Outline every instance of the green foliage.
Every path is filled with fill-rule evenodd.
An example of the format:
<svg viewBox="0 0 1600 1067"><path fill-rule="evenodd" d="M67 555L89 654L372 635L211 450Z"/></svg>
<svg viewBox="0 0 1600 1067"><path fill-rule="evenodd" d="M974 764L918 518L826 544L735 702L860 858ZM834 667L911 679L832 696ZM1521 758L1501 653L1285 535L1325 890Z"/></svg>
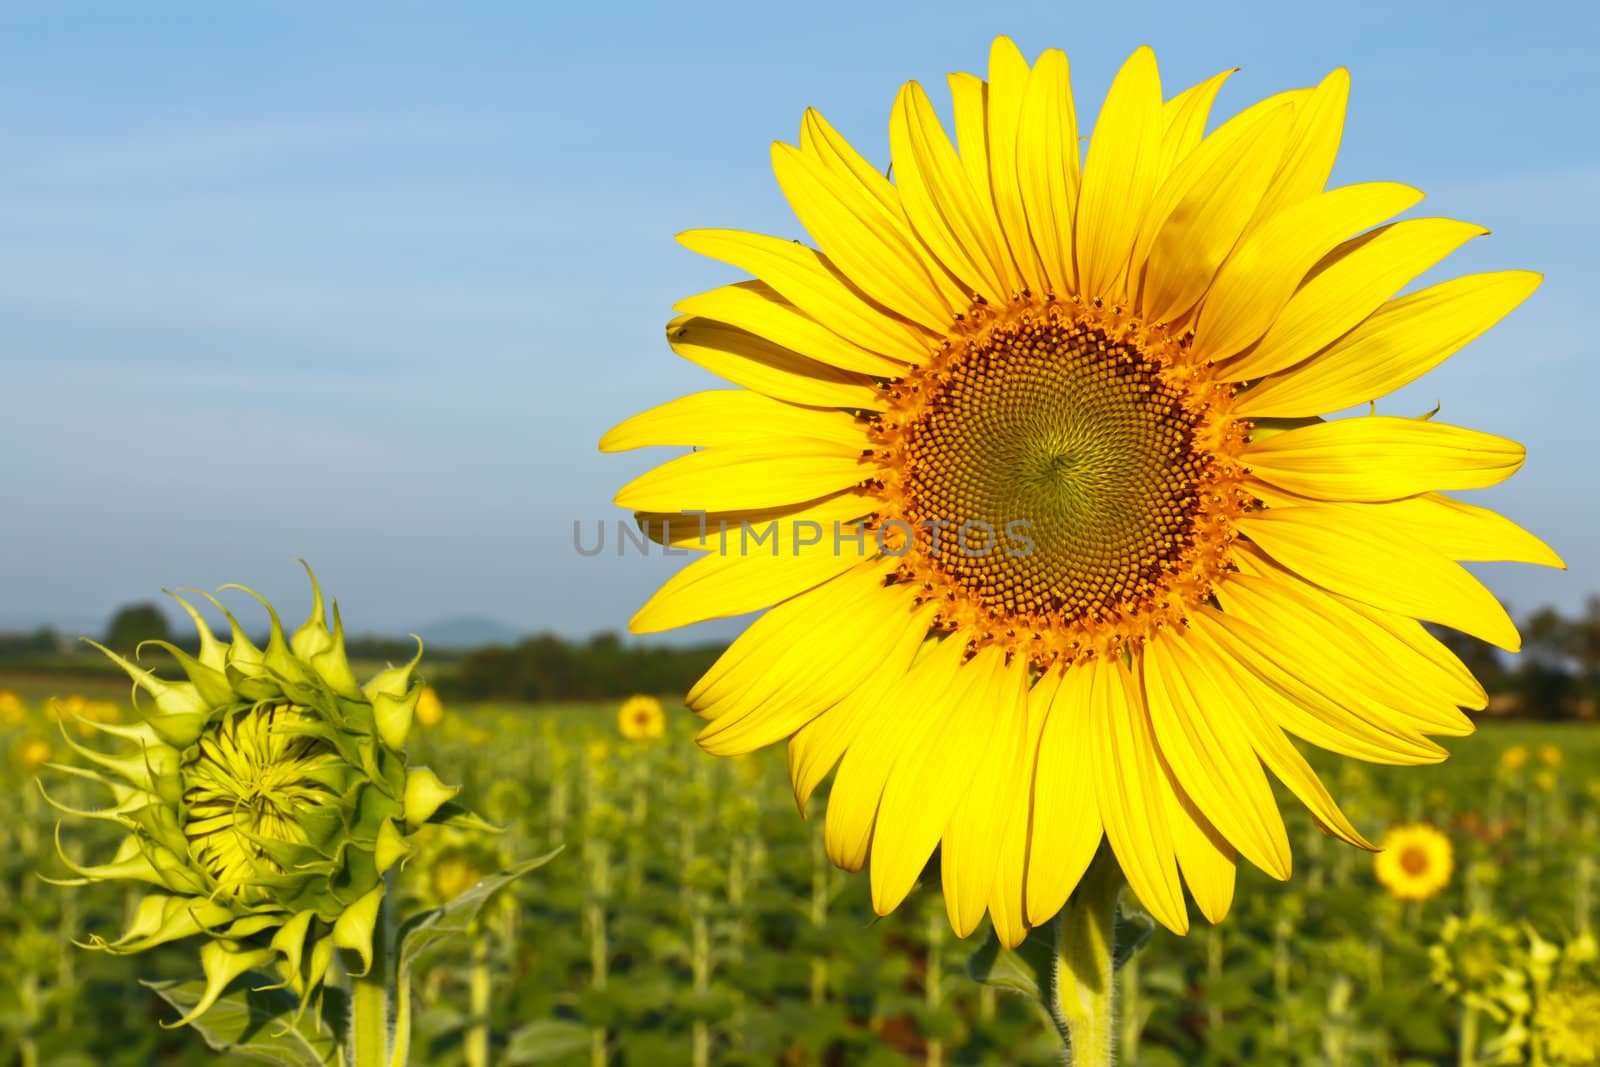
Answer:
<svg viewBox="0 0 1600 1067"><path fill-rule="evenodd" d="M1024 995L985 996L965 964L1023 991L1049 968L1045 930L1013 952L941 931L936 861L903 909L881 919L872 914L866 874L843 874L818 859L825 795L814 799L810 823L797 817L781 748L734 760L711 760L689 740L693 716L675 708L666 739L626 743L615 735L615 704L467 707L448 701L442 723L416 727L410 748L502 829L478 869L489 873L513 856L560 855L518 882L483 881L443 905L430 887L449 827L427 826L393 883L396 914L433 916L404 924L397 953L412 973L413 1065L465 1066L475 1025L487 1033L487 1064L589 1065L598 1033L610 1067L688 1063L697 1022L708 1032L709 1062L720 1067L906 1067L927 1062L935 1040L950 1067L1058 1065L1051 1025ZM1222 1067L1240 1064L1434 1065L1457 1062L1459 1002L1434 979L1431 955L1450 917L1480 908L1565 942L1578 924L1580 865L1600 854L1600 731L1574 725L1488 725L1475 737L1447 741L1454 758L1434 768L1374 768L1310 755L1358 828L1375 838L1391 823L1425 819L1449 832L1459 871L1442 896L1408 909L1385 895L1372 876L1371 857L1323 837L1288 796L1281 798L1295 851L1294 878L1283 884L1242 866L1234 909L1216 933L1197 915L1186 939L1156 929L1123 974L1135 973L1143 1030L1121 1067ZM52 737L42 707L30 706L25 722L0 727L0 801L13 815L0 823L0 1051L29 1043L39 1064L192 1067L220 1062L208 1039L238 1045L244 1032L303 1051L317 1036L309 1013L290 1034L281 993L247 991L270 982L241 977L198 1031L164 1029L193 997L194 954L186 945L125 959L67 949L69 939L122 923L129 898L111 884L61 894L34 874L65 875L51 856L52 815L12 761L23 738ZM63 829L68 854L100 853L113 839L93 823ZM1499 770L1499 753L1514 742L1532 750L1521 771ZM332 1040L343 996L336 979L322 1021ZM61 802L91 807L95 795L65 782ZM1482 1047L1502 1037L1501 1022L1484 1018ZM1544 743L1563 751L1560 769L1540 762ZM486 978L480 1008L474 1007L474 976ZM1120 938L1139 933L1125 914Z"/></svg>
<svg viewBox="0 0 1600 1067"><path fill-rule="evenodd" d="M123 606L118 609L110 621L103 643L113 651L130 656L141 643L149 641L171 641L173 636L166 616L156 604L147 602Z"/></svg>

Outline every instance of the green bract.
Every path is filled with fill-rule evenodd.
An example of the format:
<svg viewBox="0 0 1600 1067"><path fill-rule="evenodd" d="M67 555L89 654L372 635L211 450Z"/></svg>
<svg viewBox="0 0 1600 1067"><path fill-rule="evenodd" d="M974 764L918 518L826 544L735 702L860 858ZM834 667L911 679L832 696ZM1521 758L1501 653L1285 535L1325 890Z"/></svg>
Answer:
<svg viewBox="0 0 1600 1067"><path fill-rule="evenodd" d="M196 934L208 938L200 953L206 979L205 994L180 1023L191 1021L209 1008L232 980L246 971L273 969L304 1006L317 996L337 948L347 950L364 970L372 964L374 932L386 886L384 874L410 853L409 835L429 821L471 818L450 800L456 792L425 767L408 767L404 747L422 687L411 678L418 659L357 684L347 657L337 604L328 627L322 597L313 574L311 618L288 638L270 604L243 586L234 586L265 604L272 623L265 650L252 643L231 613L206 593L231 623L231 641L220 642L191 604L175 596L196 623L198 655L155 641L176 659L187 680L166 681L102 647L136 682L135 703L144 721L131 727L95 722L95 729L122 740L122 751L110 755L67 740L94 768L59 768L106 785L115 802L108 808L84 812L50 801L66 814L116 823L128 833L109 862L90 866L62 859L79 876L67 885L119 879L154 887L139 903L129 929L113 941L95 936L87 946L126 955Z"/></svg>

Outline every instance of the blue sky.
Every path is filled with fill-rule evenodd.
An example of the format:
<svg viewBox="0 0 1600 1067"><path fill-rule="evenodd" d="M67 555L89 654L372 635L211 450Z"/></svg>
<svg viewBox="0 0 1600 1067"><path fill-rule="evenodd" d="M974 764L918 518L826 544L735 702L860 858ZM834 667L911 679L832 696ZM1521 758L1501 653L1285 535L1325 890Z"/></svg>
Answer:
<svg viewBox="0 0 1600 1067"><path fill-rule="evenodd" d="M809 4L584 5L26 3L0 8L0 457L0 626L46 621L98 629L113 607L169 586L251 582L296 615L303 600L295 556L310 558L358 630L395 630L466 612L576 634L620 627L676 560L576 556L572 520L616 519L612 491L659 456L599 456L593 444L606 428L639 409L716 382L669 353L661 332L672 301L735 277L674 245L676 231L719 225L801 236L768 170L768 143L794 139L803 108L816 105L873 159L887 160L887 109L900 82L917 77L941 100L946 71L983 69L991 37L1008 32L1030 56L1055 45L1069 51L1081 115L1092 116L1117 65L1139 43L1154 45L1171 92L1234 65L1218 114L1349 65L1354 89L1337 182L1394 178L1431 194L1414 213L1460 216L1492 228L1435 274L1518 267L1545 271L1546 286L1507 322L1380 410L1413 415L1443 402L1441 418L1526 441L1530 461L1510 484L1475 496L1542 534L1568 557L1570 574L1496 564L1480 571L1516 611L1600 593L1594 403L1600 383L1587 326L1600 289L1600 151L1591 132L1600 97L1592 50L1598 19L1589 6L1454 4Z"/></svg>

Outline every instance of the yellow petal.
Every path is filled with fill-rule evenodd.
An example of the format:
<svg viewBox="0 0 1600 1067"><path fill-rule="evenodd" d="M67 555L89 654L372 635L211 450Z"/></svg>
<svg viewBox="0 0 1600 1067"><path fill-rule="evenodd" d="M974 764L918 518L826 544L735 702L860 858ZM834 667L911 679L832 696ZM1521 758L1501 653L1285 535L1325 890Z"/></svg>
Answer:
<svg viewBox="0 0 1600 1067"><path fill-rule="evenodd" d="M1293 112L1286 103L1241 114L1206 139L1167 177L1143 223L1131 264L1135 276L1144 278L1141 302L1145 319L1170 322L1191 308L1204 293L1259 204L1260 198L1282 155Z"/></svg>
<svg viewBox="0 0 1600 1067"><path fill-rule="evenodd" d="M1206 634L1229 654L1231 664L1240 669L1237 678L1255 704L1286 730L1328 751L1379 764L1413 765L1437 763L1445 759L1448 753L1404 722L1394 720L1385 706L1359 694L1315 684L1302 678L1306 654L1317 654L1316 635L1301 635L1289 629L1256 624L1236 613L1230 601L1226 613L1203 607L1200 612L1213 624Z"/></svg>
<svg viewBox="0 0 1600 1067"><path fill-rule="evenodd" d="M1338 188L1300 202L1272 216L1240 241L1218 272L1199 313L1193 350L1196 357L1220 360L1238 353L1261 337L1301 283L1307 272L1345 238L1371 227L1418 202L1421 192L1397 183L1368 183Z"/></svg>
<svg viewBox="0 0 1600 1067"><path fill-rule="evenodd" d="M1186 90L1166 102L1163 108L1163 133L1159 181L1164 181L1178 164L1190 154L1202 141L1212 105L1222 85L1239 68L1232 68Z"/></svg>
<svg viewBox="0 0 1600 1067"><path fill-rule="evenodd" d="M941 268L915 234L906 215L900 192L888 178L865 159L815 109L808 109L802 123L800 149L838 177L849 180L838 186L841 194L859 215L876 218L878 225L892 230L924 269L947 311L941 319L940 330L949 323L949 311L966 311L971 295Z"/></svg>
<svg viewBox="0 0 1600 1067"><path fill-rule="evenodd" d="M1157 921L1180 936L1188 930L1188 915L1178 872L1164 796L1165 782L1159 765L1149 712L1137 679L1119 659L1108 662L1099 656L1085 664L1077 664L1071 669L1092 671L1090 746L1094 760L1097 800L1107 837L1120 866L1136 896Z"/></svg>
<svg viewBox="0 0 1600 1067"><path fill-rule="evenodd" d="M870 884L874 909L881 915L893 910L912 888L949 822L956 805L970 784L989 732L988 723L972 711L990 704L995 687L998 652L991 649L957 668L952 676L934 671L922 672L935 679L948 678L946 685L918 684L915 691L928 709L901 732L900 751L885 782L871 846Z"/></svg>
<svg viewBox="0 0 1600 1067"><path fill-rule="evenodd" d="M1349 89L1349 73L1340 67L1332 72L1297 105L1295 115L1295 122L1281 166L1261 202L1259 218L1264 220L1276 213L1323 191L1334 164L1341 140Z"/></svg>
<svg viewBox="0 0 1600 1067"><path fill-rule="evenodd" d="M869 535L859 547L853 542L835 543L835 532L815 523L782 523L774 540L777 551L768 553L741 551L736 542L731 552L712 552L684 567L664 583L629 621L630 633L654 633L710 619L735 616L760 610L821 585L877 551Z"/></svg>
<svg viewBox="0 0 1600 1067"><path fill-rule="evenodd" d="M987 910L1017 796L1028 794L1028 768L1024 763L1029 751L1027 693L1028 663L1021 658L1008 665L998 655L991 669L997 676L982 702L969 703L961 712L973 726L968 735L983 741L966 755L976 758L976 768L941 837L941 877L948 916L957 936L966 937L978 926Z"/></svg>
<svg viewBox="0 0 1600 1067"><path fill-rule="evenodd" d="M886 404L871 378L813 360L747 332L705 318L682 316L671 321L666 329L669 343L676 354L728 381L779 400L816 407L874 411L885 410Z"/></svg>
<svg viewBox="0 0 1600 1067"><path fill-rule="evenodd" d="M1029 922L1042 925L1059 912L1095 855L1104 834L1096 796L1096 773L1090 739L1098 710L1091 704L1093 672L1083 665L1050 671L1034 688L1030 703L1042 706L1043 725L1033 774L1034 816L1029 841L1026 896Z"/></svg>
<svg viewBox="0 0 1600 1067"><path fill-rule="evenodd" d="M815 499L859 484L875 475L876 465L844 445L795 438L785 441L723 446L683 455L637 477L618 490L614 502L622 507L653 511L726 511L774 507Z"/></svg>
<svg viewBox="0 0 1600 1067"><path fill-rule="evenodd" d="M1259 343L1226 366L1230 379L1242 381L1258 378L1294 365L1355 327L1403 287L1472 238L1489 232L1481 227L1449 219L1427 218L1399 221L1351 241L1335 250L1290 299Z"/></svg>
<svg viewBox="0 0 1600 1067"><path fill-rule="evenodd" d="M1103 299L1117 304L1125 294L1129 259L1145 212L1154 193L1159 174L1163 128L1161 87L1155 56L1147 46L1137 49L1116 75L1097 120L1089 146L1075 220L1075 256L1079 292L1086 300Z"/></svg>
<svg viewBox="0 0 1600 1067"><path fill-rule="evenodd" d="M598 445L601 452L614 452L652 446L673 445L706 447L784 437L826 442L861 449L869 446L865 425L850 414L789 404L746 390L720 390L690 394L648 410L621 423L602 437Z"/></svg>
<svg viewBox="0 0 1600 1067"><path fill-rule="evenodd" d="M901 641L903 628L913 621L914 606L905 591L880 588L883 567L879 561L869 561L767 613L785 612L786 627L775 627L768 643L741 648L742 658L705 690L691 690L689 706L712 719L695 740L711 755L737 755L783 740L842 699L879 669L883 660ZM818 674L814 667L825 654L829 662L827 674Z"/></svg>
<svg viewBox="0 0 1600 1067"><path fill-rule="evenodd" d="M1050 279L1038 257L1022 192L1022 177L1017 166L1024 100L1031 75L1029 64L1012 41L1002 35L993 42L990 53L987 110L988 157L991 189L1001 232L1024 281L1035 293L1044 293L1050 286ZM1077 149L1074 144L1071 165L1077 167Z"/></svg>
<svg viewBox="0 0 1600 1067"><path fill-rule="evenodd" d="M1352 602L1303 581L1251 550L1237 556L1241 571L1218 596L1225 609L1261 626L1294 634L1290 640L1317 651L1296 669L1301 678L1325 689L1380 707L1378 718L1389 725L1428 734L1466 735L1473 727L1457 706L1475 699L1462 693L1459 681L1351 608Z"/></svg>
<svg viewBox="0 0 1600 1067"><path fill-rule="evenodd" d="M926 360L938 336L871 303L867 296L849 284L825 256L803 245L771 236L728 230L705 229L688 231L677 236L680 243L691 250L743 269L765 282L804 313L859 346L906 363L920 364Z"/></svg>
<svg viewBox="0 0 1600 1067"><path fill-rule="evenodd" d="M1384 520L1455 560L1520 562L1566 569L1563 559L1541 540L1498 513L1435 493L1429 493L1385 505Z"/></svg>
<svg viewBox="0 0 1600 1067"><path fill-rule="evenodd" d="M957 639L939 641L921 655L901 683L884 691L881 706L868 718L842 758L829 795L824 830L825 843L831 862L842 869L856 871L866 864L886 782L913 737L922 737L946 709L937 696L955 686L965 653L965 641Z"/></svg>
<svg viewBox="0 0 1600 1067"><path fill-rule="evenodd" d="M1504 608L1478 580L1439 551L1383 523L1381 505L1313 505L1247 514L1236 520L1237 529L1287 569L1324 588L1382 608L1445 625L1479 637L1509 651L1519 650L1520 638Z"/></svg>
<svg viewBox="0 0 1600 1067"><path fill-rule="evenodd" d="M994 237L992 241L1007 292L1019 292L1030 285L1019 271L1002 235L990 177L988 117L988 87L983 80L969 73L951 73L947 79L951 91L957 150L962 164L983 214L983 225Z"/></svg>
<svg viewBox="0 0 1600 1067"><path fill-rule="evenodd" d="M1252 689L1245 680L1250 672L1212 638L1211 631L1216 627L1214 608L1195 614L1190 636L1194 643L1198 659L1203 662L1226 699L1218 713L1243 734L1262 762L1316 817L1338 837L1353 845L1370 850L1372 846L1354 827L1336 804L1315 772L1264 709L1251 699Z"/></svg>
<svg viewBox="0 0 1600 1067"><path fill-rule="evenodd" d="M871 721L884 715L887 707L892 706L895 691L907 684L905 676L923 643L937 605L931 603L918 608L877 670L860 686L798 731L790 740L788 748L788 767L798 806L803 816L813 792Z"/></svg>
<svg viewBox="0 0 1600 1067"><path fill-rule="evenodd" d="M1493 435L1432 421L1386 416L1362 416L1317 423L1280 433L1248 446L1243 461L1255 477L1305 497L1320 500L1373 501L1394 500L1437 489L1475 489L1499 484L1522 467L1526 450L1515 442Z"/></svg>
<svg viewBox="0 0 1600 1067"><path fill-rule="evenodd" d="M1363 627L1363 637L1379 647L1393 672L1434 691L1454 705L1472 710L1481 710L1487 706L1487 693L1461 660L1414 619L1372 607L1344 597L1334 596L1341 607L1349 609ZM1473 732L1474 724L1464 715L1452 717L1451 726L1458 729L1434 731L1462 736Z"/></svg>
<svg viewBox="0 0 1600 1067"><path fill-rule="evenodd" d="M1025 939L1031 924L1028 917L1027 879L1029 871L1030 838L1033 830L1033 782L1038 746L1050 699L1049 695L1039 696L1040 685L1036 684L1027 694L1025 748L1018 779L1010 792L1009 813L1006 819L998 865L989 899L991 921L997 937L1005 948L1014 948ZM1086 782L1092 793L1092 777ZM1097 830L1096 843L1101 835Z"/></svg>
<svg viewBox="0 0 1600 1067"><path fill-rule="evenodd" d="M819 499L775 508L724 512L674 512L640 511L635 514L635 521L647 540L677 549L715 550L721 553L766 550L770 555L774 547L790 544L789 529L796 524L815 523L831 533L838 523L841 532L854 528L859 520L873 513L881 502L875 497L852 489ZM774 522L780 524L779 536L769 543L769 529ZM846 550L855 551L854 544L845 544Z"/></svg>
<svg viewBox="0 0 1600 1067"><path fill-rule="evenodd" d="M738 636L686 695L686 703L707 719L715 720L727 714L747 715L763 701L788 693L805 682L805 672L783 653L793 645L814 640L817 634L826 634L836 620L852 616L863 602L883 597L887 608L894 599L880 583L891 571L888 561L874 561L838 577L810 595L782 603L758 618Z"/></svg>
<svg viewBox="0 0 1600 1067"><path fill-rule="evenodd" d="M1237 852L1233 846L1212 826L1184 790L1168 762L1163 758L1160 765L1166 781L1165 795L1167 819L1171 827L1177 860L1184 879L1202 914L1213 924L1221 922L1231 907L1236 881Z"/></svg>
<svg viewBox="0 0 1600 1067"><path fill-rule="evenodd" d="M1016 147L1016 173L1029 231L1050 290L1062 296L1074 291L1076 283L1073 244L1074 206L1079 193L1080 171L1077 126L1066 55L1058 50L1047 50L1030 72L1022 99L1020 125Z"/></svg>
<svg viewBox="0 0 1600 1067"><path fill-rule="evenodd" d="M764 282L753 280L720 287L679 300L673 309L684 316L699 317L737 328L808 359L861 376L894 378L905 374L906 363L867 350L847 340L803 312Z"/></svg>
<svg viewBox="0 0 1600 1067"><path fill-rule="evenodd" d="M1266 378L1241 396L1237 410L1244 417L1292 417L1336 411L1381 397L1420 377L1508 314L1536 289L1543 277L1529 271L1466 275L1390 301L1339 340L1290 370Z"/></svg>
<svg viewBox="0 0 1600 1067"><path fill-rule="evenodd" d="M908 219L931 254L968 287L993 304L1003 306L1010 297L998 266L1000 259L990 213L979 200L924 90L914 81L902 87L890 118L890 145L896 181Z"/></svg>
<svg viewBox="0 0 1600 1067"><path fill-rule="evenodd" d="M938 295L914 237L904 231L903 223L849 178L829 170L793 146L777 143L771 147L774 175L796 215L827 258L856 287L883 306L935 332L942 331L953 319L953 311L965 311L964 303L952 309Z"/></svg>
<svg viewBox="0 0 1600 1067"><path fill-rule="evenodd" d="M1290 875L1290 854L1286 831L1261 764L1246 738L1228 727L1227 701L1184 635L1167 635L1150 642L1144 650L1144 680L1150 714L1159 748L1185 791L1209 821L1231 844L1261 869L1282 881Z"/></svg>

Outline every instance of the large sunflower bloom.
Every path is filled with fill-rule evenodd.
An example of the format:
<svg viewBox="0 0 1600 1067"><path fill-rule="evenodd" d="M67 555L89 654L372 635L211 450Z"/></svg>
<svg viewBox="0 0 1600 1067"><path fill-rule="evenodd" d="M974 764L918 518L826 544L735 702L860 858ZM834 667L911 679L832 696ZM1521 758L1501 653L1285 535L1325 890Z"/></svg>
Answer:
<svg viewBox="0 0 1600 1067"><path fill-rule="evenodd" d="M719 229L682 234L684 245L757 276L683 301L667 333L676 352L743 388L694 394L637 416L605 435L601 449L701 445L632 481L616 495L659 541L706 550L644 605L630 625L640 633L767 608L689 694L708 752L732 755L785 739L800 806L836 764L824 835L832 861L854 871L870 861L874 908L885 914L905 897L937 845L950 921L965 936L988 914L1007 945L1058 912L1105 838L1142 903L1175 932L1188 928L1182 882L1213 922L1230 907L1238 854L1279 879L1290 874L1290 847L1266 772L1276 775L1334 836L1369 849L1286 735L1374 763L1419 764L1446 756L1426 735L1465 735L1486 695L1467 669L1418 623L1429 619L1514 650L1519 636L1501 605L1457 560L1561 561L1543 544L1496 514L1437 493L1495 485L1523 463L1517 443L1440 422L1398 417L1316 418L1383 396L1432 368L1521 303L1540 281L1526 271L1472 275L1396 297L1396 293L1483 228L1438 217L1384 223L1422 198L1408 186L1379 182L1325 190L1346 110L1347 72L1261 102L1204 135L1211 103L1227 73L1165 100L1152 52L1138 49L1113 82L1083 158L1066 57L1052 49L1032 65L1003 37L992 45L988 80L953 74L954 144L916 82L901 89L890 119L892 181L808 110L796 146L774 145L776 178L815 244Z"/></svg>

